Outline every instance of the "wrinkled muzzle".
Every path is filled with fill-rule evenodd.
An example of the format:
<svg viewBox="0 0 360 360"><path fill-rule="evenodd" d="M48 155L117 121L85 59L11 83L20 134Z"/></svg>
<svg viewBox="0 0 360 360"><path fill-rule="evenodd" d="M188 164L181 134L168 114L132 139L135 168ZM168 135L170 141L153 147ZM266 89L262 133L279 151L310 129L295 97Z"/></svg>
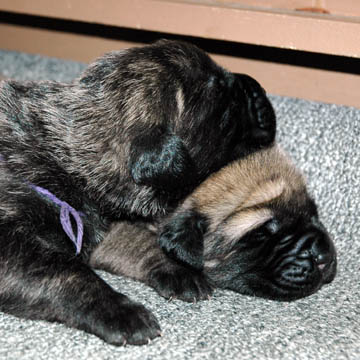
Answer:
<svg viewBox="0 0 360 360"><path fill-rule="evenodd" d="M275 288L279 288L279 293L284 295L289 298L306 296L318 290L322 285L330 282L334 279L336 272L336 252L332 241L327 232L314 226L310 226L305 231L287 235L281 242L281 250L278 250L273 262L269 264L270 276L269 280L273 282Z"/></svg>
<svg viewBox="0 0 360 360"><path fill-rule="evenodd" d="M233 248L214 259L209 259L205 264L205 270L211 280L219 287L230 289L237 292L277 300L293 300L307 296L316 292L325 284L330 282L335 278L337 264L335 247L327 232L318 220L313 223L302 223L275 230L270 221L242 237Z"/></svg>

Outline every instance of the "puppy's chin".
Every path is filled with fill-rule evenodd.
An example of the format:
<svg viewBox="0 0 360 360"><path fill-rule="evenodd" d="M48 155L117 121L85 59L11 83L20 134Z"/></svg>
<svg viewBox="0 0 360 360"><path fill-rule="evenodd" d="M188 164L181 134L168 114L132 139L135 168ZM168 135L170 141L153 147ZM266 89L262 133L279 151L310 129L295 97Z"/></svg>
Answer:
<svg viewBox="0 0 360 360"><path fill-rule="evenodd" d="M270 220L261 226L249 232L224 253L220 254L208 254L205 264L205 272L215 286L232 290L239 293L282 301L290 301L308 296L318 291L323 285L332 281L335 276L337 263L335 249L333 243L325 230L318 220L309 222L297 221L286 226L274 226L275 220Z"/></svg>

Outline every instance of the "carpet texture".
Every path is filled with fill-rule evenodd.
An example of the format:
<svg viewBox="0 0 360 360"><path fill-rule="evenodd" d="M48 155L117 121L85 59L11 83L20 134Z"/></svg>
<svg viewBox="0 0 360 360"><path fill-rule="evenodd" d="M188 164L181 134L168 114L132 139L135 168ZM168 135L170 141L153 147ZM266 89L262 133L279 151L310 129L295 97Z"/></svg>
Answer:
<svg viewBox="0 0 360 360"><path fill-rule="evenodd" d="M189 304L178 301L168 302L146 286L130 280L110 275L104 272L100 273L114 288L141 302L155 313L162 327L164 336L143 347L129 346L119 348L106 344L96 337L58 324L24 320L0 313L0 359L130 359L135 360L158 359L243 359L360 359L360 283L359 278L360 258L360 145L360 109L313 102L290 98L271 96L278 118L278 140L291 155L307 177L310 190L319 205L321 218L334 238L338 253L338 274L334 282L324 287L317 294L291 303L277 302L244 296L228 291L216 291L212 299L194 304ZM0 74L17 79L48 79L69 81L84 68L83 64L11 52L0 51Z"/></svg>

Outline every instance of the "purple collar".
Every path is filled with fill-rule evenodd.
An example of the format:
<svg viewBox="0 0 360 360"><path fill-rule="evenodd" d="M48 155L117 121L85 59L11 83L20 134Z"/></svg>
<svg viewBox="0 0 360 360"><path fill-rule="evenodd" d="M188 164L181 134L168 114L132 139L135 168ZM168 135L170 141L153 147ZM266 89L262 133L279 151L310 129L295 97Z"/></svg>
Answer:
<svg viewBox="0 0 360 360"><path fill-rule="evenodd" d="M45 188L31 184L29 184L30 187L40 194L44 195L50 200L61 207L60 214L60 221L64 231L76 246L76 256L80 253L82 245L83 235L83 223L79 212L77 211L66 202L61 200ZM75 237L71 223L70 214L73 216L77 225L77 236Z"/></svg>
<svg viewBox="0 0 360 360"><path fill-rule="evenodd" d="M46 189L36 185L29 183L29 186L37 192L45 196L54 203L61 207L60 214L60 221L64 231L71 240L75 245L76 249L76 256L80 253L82 245L83 239L83 222L80 215L84 215L82 213L77 211L66 202L59 199L56 196ZM76 223L77 227L77 236L75 236L71 223L70 214L72 215ZM4 161L4 157L0 154L0 161Z"/></svg>

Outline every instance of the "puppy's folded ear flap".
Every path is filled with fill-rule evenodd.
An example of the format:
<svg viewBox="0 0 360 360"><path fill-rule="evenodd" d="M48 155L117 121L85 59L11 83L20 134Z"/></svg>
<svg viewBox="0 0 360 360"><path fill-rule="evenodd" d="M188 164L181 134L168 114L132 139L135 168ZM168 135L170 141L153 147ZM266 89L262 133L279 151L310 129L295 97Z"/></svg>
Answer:
<svg viewBox="0 0 360 360"><path fill-rule="evenodd" d="M188 267L198 270L202 270L204 261L203 256L203 237L207 227L205 218L199 214L193 211L189 211L189 212L177 214L167 222L160 233L158 240L160 246L167 256Z"/></svg>
<svg viewBox="0 0 360 360"><path fill-rule="evenodd" d="M265 91L257 81L248 75L240 74L236 74L237 79L241 85L241 91L244 92L246 100L246 106L243 107L242 119L246 120L245 137L245 145L249 147L249 150L256 150L270 145L274 142L276 133L276 116L272 105Z"/></svg>
<svg viewBox="0 0 360 360"><path fill-rule="evenodd" d="M131 175L135 183L158 188L165 190L171 190L180 186L186 185L193 175L193 163L188 151L180 138L174 135L168 134L160 128L154 128L152 131L145 134L139 135L133 140L130 151L130 161L129 163Z"/></svg>

